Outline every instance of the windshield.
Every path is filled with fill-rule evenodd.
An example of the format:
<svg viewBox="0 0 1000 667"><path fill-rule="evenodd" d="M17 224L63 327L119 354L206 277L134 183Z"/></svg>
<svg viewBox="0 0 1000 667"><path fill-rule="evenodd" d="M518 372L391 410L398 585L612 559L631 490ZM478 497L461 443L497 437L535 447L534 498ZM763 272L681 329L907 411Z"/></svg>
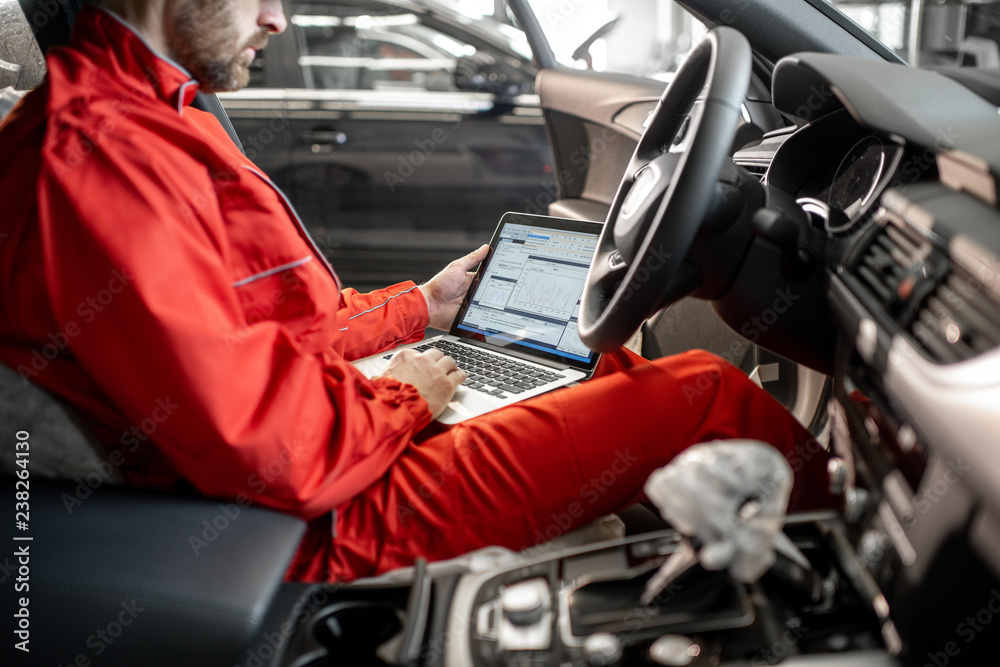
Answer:
<svg viewBox="0 0 1000 667"><path fill-rule="evenodd" d="M943 66L1000 67L1000 2L920 0L884 0L880 1L826 0L909 63L921 67Z"/></svg>

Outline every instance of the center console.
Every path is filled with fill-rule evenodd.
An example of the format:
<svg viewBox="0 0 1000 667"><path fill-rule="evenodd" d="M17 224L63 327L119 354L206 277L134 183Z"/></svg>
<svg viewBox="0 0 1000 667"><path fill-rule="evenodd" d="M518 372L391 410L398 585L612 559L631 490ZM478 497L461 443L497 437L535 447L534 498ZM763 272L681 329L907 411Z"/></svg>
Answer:
<svg viewBox="0 0 1000 667"><path fill-rule="evenodd" d="M695 665L837 664L896 665L892 653L899 643L884 599L852 549L838 514L819 513L789 517L784 530L809 562L808 568L779 554L776 564L756 583L737 583L726 571L707 571L696 565L674 581L647 605L639 601L648 579L682 542L678 532L666 530L549 552L544 545L506 565L435 577L422 565L415 569L410 584L358 584L330 589L325 606L304 613L282 665L305 667L337 664L368 665L514 666Z"/></svg>
<svg viewBox="0 0 1000 667"><path fill-rule="evenodd" d="M726 571L706 571L697 565L668 586L648 606L638 602L648 580L681 542L677 532L663 531L551 555L506 570L462 577L453 599L450 634L468 636L468 642L452 642L446 656L445 665L605 665L618 664L715 665L749 661L753 664L770 664L793 655L884 650L883 621L866 590L867 583L845 541L837 537L837 519L819 515L789 520L786 531L810 562L811 570L783 557L760 581L749 585L734 581Z"/></svg>

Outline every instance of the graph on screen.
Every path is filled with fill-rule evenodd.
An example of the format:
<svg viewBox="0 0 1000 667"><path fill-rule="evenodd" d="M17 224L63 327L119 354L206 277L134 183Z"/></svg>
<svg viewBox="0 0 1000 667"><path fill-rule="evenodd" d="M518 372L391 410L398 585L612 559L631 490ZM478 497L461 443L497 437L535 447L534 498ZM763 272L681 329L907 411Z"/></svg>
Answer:
<svg viewBox="0 0 1000 667"><path fill-rule="evenodd" d="M512 281L491 278L483 288L478 296L478 303L483 306L499 309L503 310L506 306L514 284Z"/></svg>
<svg viewBox="0 0 1000 667"><path fill-rule="evenodd" d="M551 270L545 271L542 266L527 267L510 298L509 306L530 312L554 316L564 319L569 319L574 311L582 289L582 276L579 271L566 270L560 275L553 274Z"/></svg>

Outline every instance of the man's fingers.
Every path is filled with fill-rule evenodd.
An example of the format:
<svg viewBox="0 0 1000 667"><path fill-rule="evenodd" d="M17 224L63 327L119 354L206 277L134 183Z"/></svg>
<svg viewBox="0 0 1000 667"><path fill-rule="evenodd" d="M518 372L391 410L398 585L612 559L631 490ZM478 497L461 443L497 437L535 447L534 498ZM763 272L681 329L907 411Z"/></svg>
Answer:
<svg viewBox="0 0 1000 667"><path fill-rule="evenodd" d="M480 263L486 257L488 250L488 245L484 245L465 256L455 260L455 263L462 268L462 270L467 272L473 267Z"/></svg>
<svg viewBox="0 0 1000 667"><path fill-rule="evenodd" d="M465 371L459 369L449 375L450 378L452 378L453 392L461 385L464 383L467 378Z"/></svg>

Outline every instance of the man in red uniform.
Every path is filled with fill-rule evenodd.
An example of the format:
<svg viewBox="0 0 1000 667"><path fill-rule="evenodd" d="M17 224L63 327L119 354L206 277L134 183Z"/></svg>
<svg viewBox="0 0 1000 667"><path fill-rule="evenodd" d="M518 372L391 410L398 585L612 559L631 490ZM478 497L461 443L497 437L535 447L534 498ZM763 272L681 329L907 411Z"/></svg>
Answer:
<svg viewBox="0 0 1000 667"><path fill-rule="evenodd" d="M823 500L824 455L809 448L808 435L780 405L720 359L698 352L648 363L625 353L605 356L598 379L447 428L431 425L465 375L438 351L399 354L382 378L367 380L347 362L422 336L425 327L447 328L468 286L469 272L483 257L482 249L458 260L425 285L405 283L365 295L341 287L334 271L315 247L282 193L235 147L214 117L189 106L197 90L233 90L246 84L253 52L286 26L279 0L106 0L79 13L70 46L49 51L47 80L15 109L0 130L0 199L8 205L0 248L0 360L75 406L130 484L163 488L190 484L203 494L271 507L311 521L289 576L302 579L349 579L408 564L416 557L444 558L492 543L520 549L575 527L634 499L649 473L689 444L717 438L762 438L783 450L798 474L792 502L801 506Z"/></svg>

